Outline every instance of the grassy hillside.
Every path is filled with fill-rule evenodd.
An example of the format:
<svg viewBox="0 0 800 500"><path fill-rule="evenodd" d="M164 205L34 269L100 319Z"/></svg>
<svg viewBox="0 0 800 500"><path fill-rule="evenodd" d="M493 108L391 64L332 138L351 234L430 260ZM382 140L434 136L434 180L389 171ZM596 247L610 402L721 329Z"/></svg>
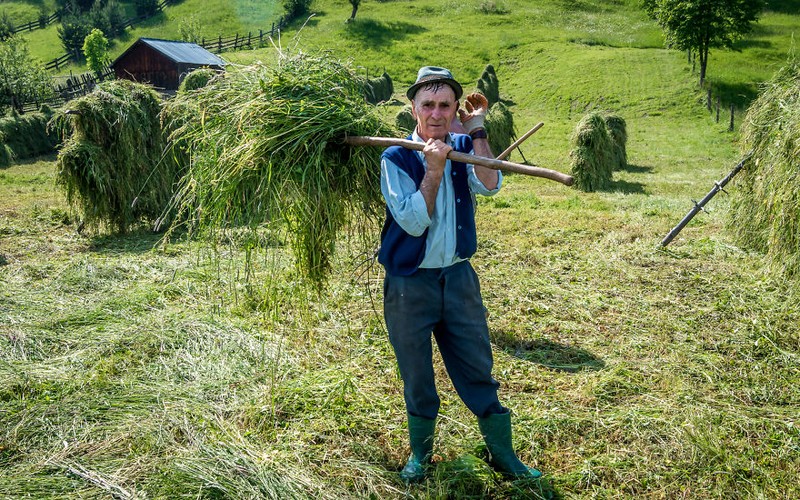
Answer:
<svg viewBox="0 0 800 500"><path fill-rule="evenodd" d="M543 180L510 175L497 197L479 200L479 253L472 259L482 281L503 401L515 414L516 446L522 459L546 472L548 488L513 483L459 468L466 454L481 454L477 424L453 391L440 362L436 366L443 403L436 441L437 465L430 481L407 489L396 477L408 453L401 385L381 319L381 270L345 242L329 289L322 297L298 287L293 274L270 276L260 268L246 281L240 250L233 241L216 248L186 242L159 248L157 236L143 230L123 237L83 235L54 185L54 162L48 158L0 170L0 498L538 498L548 493L565 498L794 498L799 495L800 439L796 410L800 404L800 292L795 284L775 281L764 274L762 256L741 251L723 229L728 200L721 193L665 251L657 248L662 236L736 163L738 139L706 112L686 55L662 49L659 30L630 1L500 0L485 14L480 0L364 0L355 23L345 24L351 8L345 0L316 1L315 15L296 37L298 25L285 32L279 44L287 51L324 49L372 74L387 69L399 95L423 64L448 65L469 89L487 63L493 64L520 133L541 120L547 125L523 145L527 159L566 172L571 129L588 109L612 109L627 120L629 168L615 173L612 191L586 194ZM786 58L798 17L786 0L764 17L752 43L741 42L742 53L713 53L708 77L744 95ZM225 55L236 64L275 58L271 48ZM402 103L400 99L383 107L389 117ZM179 7L189 9L199 3L186 0Z"/></svg>

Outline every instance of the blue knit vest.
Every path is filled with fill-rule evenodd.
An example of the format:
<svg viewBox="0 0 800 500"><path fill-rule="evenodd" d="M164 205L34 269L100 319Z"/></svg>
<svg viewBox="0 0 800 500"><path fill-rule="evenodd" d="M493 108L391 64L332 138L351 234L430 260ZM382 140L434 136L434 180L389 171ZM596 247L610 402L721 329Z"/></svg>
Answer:
<svg viewBox="0 0 800 500"><path fill-rule="evenodd" d="M387 206L386 219L381 235L381 245L378 255L378 260L385 268L388 274L398 276L408 276L415 272L424 258L428 231L427 229L419 236L413 236L407 233L395 220ZM471 257L477 249L477 241L472 196L469 188L466 164L451 160L451 175L455 198L462 201L456 204L456 256L465 259ZM391 146L383 152L382 159L388 159L410 176L418 190L425 175L425 167L415 152L399 146ZM453 148L457 152L468 153L472 151L472 139L467 135L455 134Z"/></svg>

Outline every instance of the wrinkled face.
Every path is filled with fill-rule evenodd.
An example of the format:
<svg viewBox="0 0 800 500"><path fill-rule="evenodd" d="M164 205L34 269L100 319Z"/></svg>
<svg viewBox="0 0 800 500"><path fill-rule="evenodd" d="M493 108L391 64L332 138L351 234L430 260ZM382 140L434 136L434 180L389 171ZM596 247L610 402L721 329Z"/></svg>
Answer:
<svg viewBox="0 0 800 500"><path fill-rule="evenodd" d="M417 122L417 133L425 141L431 138L444 141L449 132L451 123L456 115L458 104L453 89L448 85L439 83L425 86L419 89L415 95L412 104L412 113Z"/></svg>

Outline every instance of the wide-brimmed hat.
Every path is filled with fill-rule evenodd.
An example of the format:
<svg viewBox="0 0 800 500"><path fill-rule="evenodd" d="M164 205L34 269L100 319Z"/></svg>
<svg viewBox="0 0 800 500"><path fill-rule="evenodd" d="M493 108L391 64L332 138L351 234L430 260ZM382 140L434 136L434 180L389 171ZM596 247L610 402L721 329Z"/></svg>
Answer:
<svg viewBox="0 0 800 500"><path fill-rule="evenodd" d="M408 89L406 94L409 99L413 100L414 96L419 88L425 85L438 82L449 85L453 90L455 94L455 98L458 99L462 96L463 92L461 85L455 80L452 74L448 69L432 66L426 66L419 69L416 82Z"/></svg>

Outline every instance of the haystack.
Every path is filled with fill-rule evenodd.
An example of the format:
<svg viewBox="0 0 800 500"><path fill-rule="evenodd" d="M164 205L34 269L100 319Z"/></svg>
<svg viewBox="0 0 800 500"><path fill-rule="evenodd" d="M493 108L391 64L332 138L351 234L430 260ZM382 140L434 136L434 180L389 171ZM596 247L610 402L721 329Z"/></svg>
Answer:
<svg viewBox="0 0 800 500"><path fill-rule="evenodd" d="M604 117L607 130L611 140L612 146L611 156L612 166L612 170L621 170L627 166L627 148L626 150L627 136L626 122L621 116L613 114L606 114Z"/></svg>
<svg viewBox="0 0 800 500"><path fill-rule="evenodd" d="M613 166L612 157L613 145L602 114L598 113L590 113L581 119L572 137L573 148L570 153L571 163L571 174L574 178L574 186L578 189L589 192L605 189L611 184Z"/></svg>
<svg viewBox="0 0 800 500"><path fill-rule="evenodd" d="M79 211L85 225L98 229L108 229L124 232L138 222L152 221L160 215L171 196L178 173L173 169L160 163L164 146L159 120L161 101L159 96L151 87L126 80L102 82L91 94L70 102L66 108L54 116L54 124L64 137L64 143L57 160L57 183L64 188L69 203Z"/></svg>
<svg viewBox="0 0 800 500"><path fill-rule="evenodd" d="M740 245L765 253L769 258L771 271L786 276L798 276L800 272L800 62L794 61L776 73L772 80L764 85L758 98L752 103L742 124L742 145L744 151L752 151L752 155L742 171L734 180L732 203L728 224L731 233Z"/></svg>
<svg viewBox="0 0 800 500"><path fill-rule="evenodd" d="M400 130L409 134L413 132L416 127L416 121L412 113L412 109L411 105L405 105L397 114L395 117L395 121L396 127Z"/></svg>
<svg viewBox="0 0 800 500"><path fill-rule="evenodd" d="M8 166L11 162L41 155L54 153L59 140L56 133L48 131L47 124L52 115L52 111L44 105L41 111L20 115L14 112L5 117L0 119L0 167Z"/></svg>
<svg viewBox="0 0 800 500"><path fill-rule="evenodd" d="M187 222L195 234L206 235L245 228L255 231L268 231L274 239L289 240L299 275L321 286L331 269L331 261L339 234L347 229L355 230L357 235L375 236L383 205L379 186L380 170L379 153L368 148L352 148L342 145L344 135L397 136L398 132L384 123L373 106L365 102L362 82L350 68L326 55L314 56L302 55L282 56L273 68L258 64L231 72L192 93L177 97L168 106L197 111L196 120L180 119L172 135L186 145L192 159L171 207L181 220Z"/></svg>
<svg viewBox="0 0 800 500"><path fill-rule="evenodd" d="M368 79L364 82L364 91L367 102L373 104L377 104L381 102L389 101L392 97L394 91L392 79L385 71L380 77Z"/></svg>
<svg viewBox="0 0 800 500"><path fill-rule="evenodd" d="M489 108L485 121L485 125L489 139L490 147L496 156L506 150L513 142L516 135L514 129L513 116L510 110L503 103L499 102Z"/></svg>

